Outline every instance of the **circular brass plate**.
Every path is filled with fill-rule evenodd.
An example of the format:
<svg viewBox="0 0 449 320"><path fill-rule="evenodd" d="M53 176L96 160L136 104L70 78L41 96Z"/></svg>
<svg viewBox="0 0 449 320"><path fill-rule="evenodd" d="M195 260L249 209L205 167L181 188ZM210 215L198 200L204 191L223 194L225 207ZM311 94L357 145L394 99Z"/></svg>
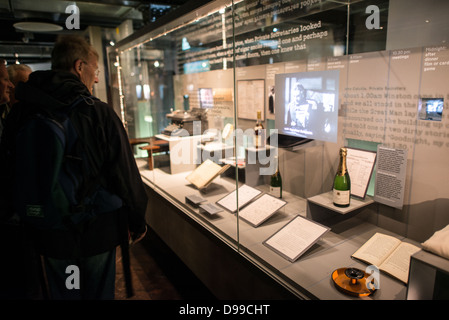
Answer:
<svg viewBox="0 0 449 320"><path fill-rule="evenodd" d="M341 291L346 294L353 296L362 297L371 295L375 290L374 286L371 284L367 287L367 279L369 275L362 271L365 275L360 279L359 279L354 283L353 279L349 278L345 273L348 268L340 268L333 271L332 275L332 279L336 287Z"/></svg>

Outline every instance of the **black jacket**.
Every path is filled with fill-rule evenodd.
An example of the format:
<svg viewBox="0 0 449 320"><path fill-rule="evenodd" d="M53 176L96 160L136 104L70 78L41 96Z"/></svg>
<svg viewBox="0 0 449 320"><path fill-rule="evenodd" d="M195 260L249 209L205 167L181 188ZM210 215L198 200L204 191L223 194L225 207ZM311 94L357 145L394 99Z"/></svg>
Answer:
<svg viewBox="0 0 449 320"><path fill-rule="evenodd" d="M100 100L90 98L90 93L83 83L74 75L68 72L60 71L36 71L31 74L28 81L17 86L16 91L16 97L19 101L12 109L7 119L2 140L2 148L8 148L8 143L14 135L19 123L38 106L47 109L57 109L70 105L82 95L84 101L76 105L74 114L71 118L78 133L83 139L87 155L93 164L93 169L101 175L103 184L109 191L119 196L124 201L124 208L116 212L104 214L88 226L81 235L74 237L64 232L40 234L36 237L37 245L43 253L56 258L70 258L74 251L79 252L84 256L88 256L104 252L113 248L123 240L124 224L128 223L128 227L131 232L142 233L145 229L145 221L144 217L148 199L133 154L127 135L122 123L112 108Z"/></svg>

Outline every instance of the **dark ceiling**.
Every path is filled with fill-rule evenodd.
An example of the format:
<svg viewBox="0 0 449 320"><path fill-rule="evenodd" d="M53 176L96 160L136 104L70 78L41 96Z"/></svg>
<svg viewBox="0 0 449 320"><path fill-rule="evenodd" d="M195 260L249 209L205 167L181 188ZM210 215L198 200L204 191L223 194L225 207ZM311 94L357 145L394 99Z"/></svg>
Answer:
<svg viewBox="0 0 449 320"><path fill-rule="evenodd" d="M0 57L4 58L10 63L16 62L17 56L21 63L28 63L48 61L55 40L58 34L76 32L81 32L89 26L96 26L114 29L127 19L132 21L134 31L154 22L162 16L177 9L190 0L105 0L101 1L87 0L76 1L42 0L0 0ZM18 30L12 25L17 22L31 22L29 21L53 23L63 27L63 30L56 32L24 32ZM79 9L80 30L66 29L66 21L73 12L66 13L66 8L74 3Z"/></svg>

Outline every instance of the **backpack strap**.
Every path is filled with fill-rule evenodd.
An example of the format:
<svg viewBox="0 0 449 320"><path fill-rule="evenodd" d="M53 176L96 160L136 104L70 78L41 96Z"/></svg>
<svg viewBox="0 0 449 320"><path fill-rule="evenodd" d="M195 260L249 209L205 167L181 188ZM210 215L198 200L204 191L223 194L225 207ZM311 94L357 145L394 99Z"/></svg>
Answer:
<svg viewBox="0 0 449 320"><path fill-rule="evenodd" d="M96 208L92 205L84 203L87 198L94 194L94 193L100 184L101 180L101 171L93 180L83 169L83 175L82 184L78 190L76 198L79 200L79 204L71 206L70 211L73 214L92 211ZM79 105L82 101L89 105L93 105L98 98L91 95L87 96L82 95L73 101L71 105L67 107L66 112L67 116L70 117L72 112L78 104ZM83 159L75 157L66 152L66 159L71 160L78 160L83 161ZM84 153L84 145L79 142L79 146ZM80 139L80 135L77 131L78 138L78 142Z"/></svg>

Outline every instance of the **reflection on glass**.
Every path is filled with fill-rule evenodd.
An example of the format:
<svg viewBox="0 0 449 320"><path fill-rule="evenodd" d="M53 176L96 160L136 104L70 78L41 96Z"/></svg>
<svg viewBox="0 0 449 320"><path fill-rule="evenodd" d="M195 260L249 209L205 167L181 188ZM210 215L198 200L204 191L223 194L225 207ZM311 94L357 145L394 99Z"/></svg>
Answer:
<svg viewBox="0 0 449 320"><path fill-rule="evenodd" d="M427 120L440 121L442 120L442 116L444 103L444 99L442 98L421 98L419 101L419 105L418 112L420 121L421 120Z"/></svg>

